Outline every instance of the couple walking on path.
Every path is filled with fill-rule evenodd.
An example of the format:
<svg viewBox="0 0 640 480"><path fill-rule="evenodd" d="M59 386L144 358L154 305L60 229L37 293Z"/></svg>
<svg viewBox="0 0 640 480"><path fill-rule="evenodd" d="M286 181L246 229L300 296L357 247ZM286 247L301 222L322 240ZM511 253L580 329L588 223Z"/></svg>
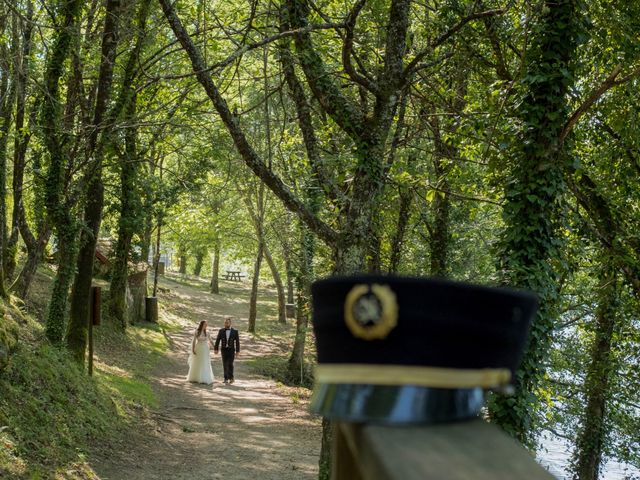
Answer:
<svg viewBox="0 0 640 480"><path fill-rule="evenodd" d="M212 347L215 353L221 352L224 375L224 383L234 383L234 361L240 353L240 346L238 330L231 327L231 317L226 317L224 321L224 327L219 330L214 345L207 331L207 321L201 321L195 332L191 344L188 362L189 370L186 381L198 383L213 384L214 378L210 356L210 347Z"/></svg>

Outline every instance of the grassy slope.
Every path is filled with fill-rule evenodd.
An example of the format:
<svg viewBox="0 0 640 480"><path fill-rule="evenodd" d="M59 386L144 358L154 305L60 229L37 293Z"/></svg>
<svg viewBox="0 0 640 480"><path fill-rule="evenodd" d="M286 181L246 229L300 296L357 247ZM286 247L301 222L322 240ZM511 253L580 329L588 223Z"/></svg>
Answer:
<svg viewBox="0 0 640 480"><path fill-rule="evenodd" d="M96 478L84 460L86 453L99 444L101 448L109 448L109 444L117 443L137 417L145 415L146 409L155 405L156 401L146 379L157 359L167 348L162 324L130 327L126 333L116 331L107 320L95 329L96 343L94 378L87 377L68 357L65 352L49 346L44 337L42 325L35 319L45 311L52 273L42 270L26 308L19 310L15 307L4 306L7 313L2 321L4 328L10 324L19 332L20 341L7 369L0 374L0 478ZM14 322L8 318L20 319Z"/></svg>
<svg viewBox="0 0 640 480"><path fill-rule="evenodd" d="M103 315L103 324L95 329L95 360L93 378L83 374L64 352L47 345L40 319L44 317L53 275L50 270L41 270L33 287L27 306L19 308L7 306L4 320L0 319L0 330L19 334L20 341L7 369L0 373L0 478L41 478L80 479L97 478L84 459L94 450L117 452L126 442L126 433L158 403L149 385L148 376L158 360L168 349L166 333L179 326L172 322L173 316L185 314L167 305L158 325L135 325L120 333ZM278 340L283 346L282 354L250 361L252 369L282 382L289 354L286 346L293 341L293 330L276 323L276 302L269 296L260 300L258 315L271 321L258 323L257 337ZM206 281L168 274L166 279L205 291L209 289ZM281 382L280 386L295 400L309 397L310 391L303 387L286 387ZM230 287L229 291L220 293L237 299L247 294ZM313 357L310 337L307 346L307 357ZM309 371L304 371L306 385L310 382ZM106 282L95 281L105 289ZM103 307L107 298L103 292ZM7 321L12 317L19 321Z"/></svg>

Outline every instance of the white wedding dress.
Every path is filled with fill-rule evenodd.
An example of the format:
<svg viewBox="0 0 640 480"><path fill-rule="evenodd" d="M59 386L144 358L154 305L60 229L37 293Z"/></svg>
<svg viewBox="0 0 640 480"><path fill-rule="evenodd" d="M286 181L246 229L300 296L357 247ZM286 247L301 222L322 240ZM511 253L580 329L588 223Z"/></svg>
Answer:
<svg viewBox="0 0 640 480"><path fill-rule="evenodd" d="M213 370L211 364L209 342L209 336L205 333L201 333L198 337L194 338L190 346L189 359L188 358L189 371L187 377L187 381L192 382L208 384L212 384L214 380ZM193 353L195 348L195 356Z"/></svg>

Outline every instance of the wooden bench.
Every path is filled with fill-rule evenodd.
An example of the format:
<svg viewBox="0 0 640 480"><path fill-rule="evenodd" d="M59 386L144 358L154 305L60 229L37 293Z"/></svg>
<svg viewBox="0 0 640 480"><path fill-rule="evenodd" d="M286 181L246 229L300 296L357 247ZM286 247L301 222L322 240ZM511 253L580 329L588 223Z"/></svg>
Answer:
<svg viewBox="0 0 640 480"><path fill-rule="evenodd" d="M532 454L498 428L481 420L435 425L394 427L352 424L348 423L334 423L332 459L332 480L541 480L555 480L554 476L536 462Z"/></svg>
<svg viewBox="0 0 640 480"><path fill-rule="evenodd" d="M245 276L239 271L226 271L226 274L222 276L225 280L238 281L240 282Z"/></svg>

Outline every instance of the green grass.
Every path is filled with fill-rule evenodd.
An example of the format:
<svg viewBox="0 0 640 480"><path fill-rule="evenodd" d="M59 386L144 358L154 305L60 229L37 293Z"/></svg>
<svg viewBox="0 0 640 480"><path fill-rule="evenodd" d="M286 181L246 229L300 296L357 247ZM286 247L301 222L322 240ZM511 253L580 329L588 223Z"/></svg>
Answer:
<svg viewBox="0 0 640 480"><path fill-rule="evenodd" d="M103 318L103 325L95 327L94 377L89 377L70 357L64 349L51 346L44 337L42 325L36 319L12 306L3 306L4 316L0 318L0 331L7 338L16 336L19 340L5 369L0 371L0 478L49 479L84 479L97 478L84 459L95 448L120 441L140 416L140 411L156 407L158 402L150 386L149 376L159 359L168 350L167 332L179 327L166 323L129 326L124 333L112 325L108 318ZM44 310L42 303L50 277L45 273L38 276L37 292L41 292L29 307L30 312L38 313ZM19 317L19 322L6 320Z"/></svg>
<svg viewBox="0 0 640 480"><path fill-rule="evenodd" d="M113 436L121 424L111 397L80 369L70 358L65 351L51 346L43 341L34 343L20 342L7 367L0 375L0 426L3 430L0 439L0 477L5 475L11 478L50 478L53 472L61 468L66 468L80 461L84 448L100 438ZM30 334L24 330L34 327L30 325L24 327L21 333Z"/></svg>
<svg viewBox="0 0 640 480"><path fill-rule="evenodd" d="M302 387L308 389L313 388L313 375L308 363L300 376L297 374L295 379L289 378L287 373L288 357L278 355L253 359L248 362L249 368L256 373L271 378L284 385Z"/></svg>

